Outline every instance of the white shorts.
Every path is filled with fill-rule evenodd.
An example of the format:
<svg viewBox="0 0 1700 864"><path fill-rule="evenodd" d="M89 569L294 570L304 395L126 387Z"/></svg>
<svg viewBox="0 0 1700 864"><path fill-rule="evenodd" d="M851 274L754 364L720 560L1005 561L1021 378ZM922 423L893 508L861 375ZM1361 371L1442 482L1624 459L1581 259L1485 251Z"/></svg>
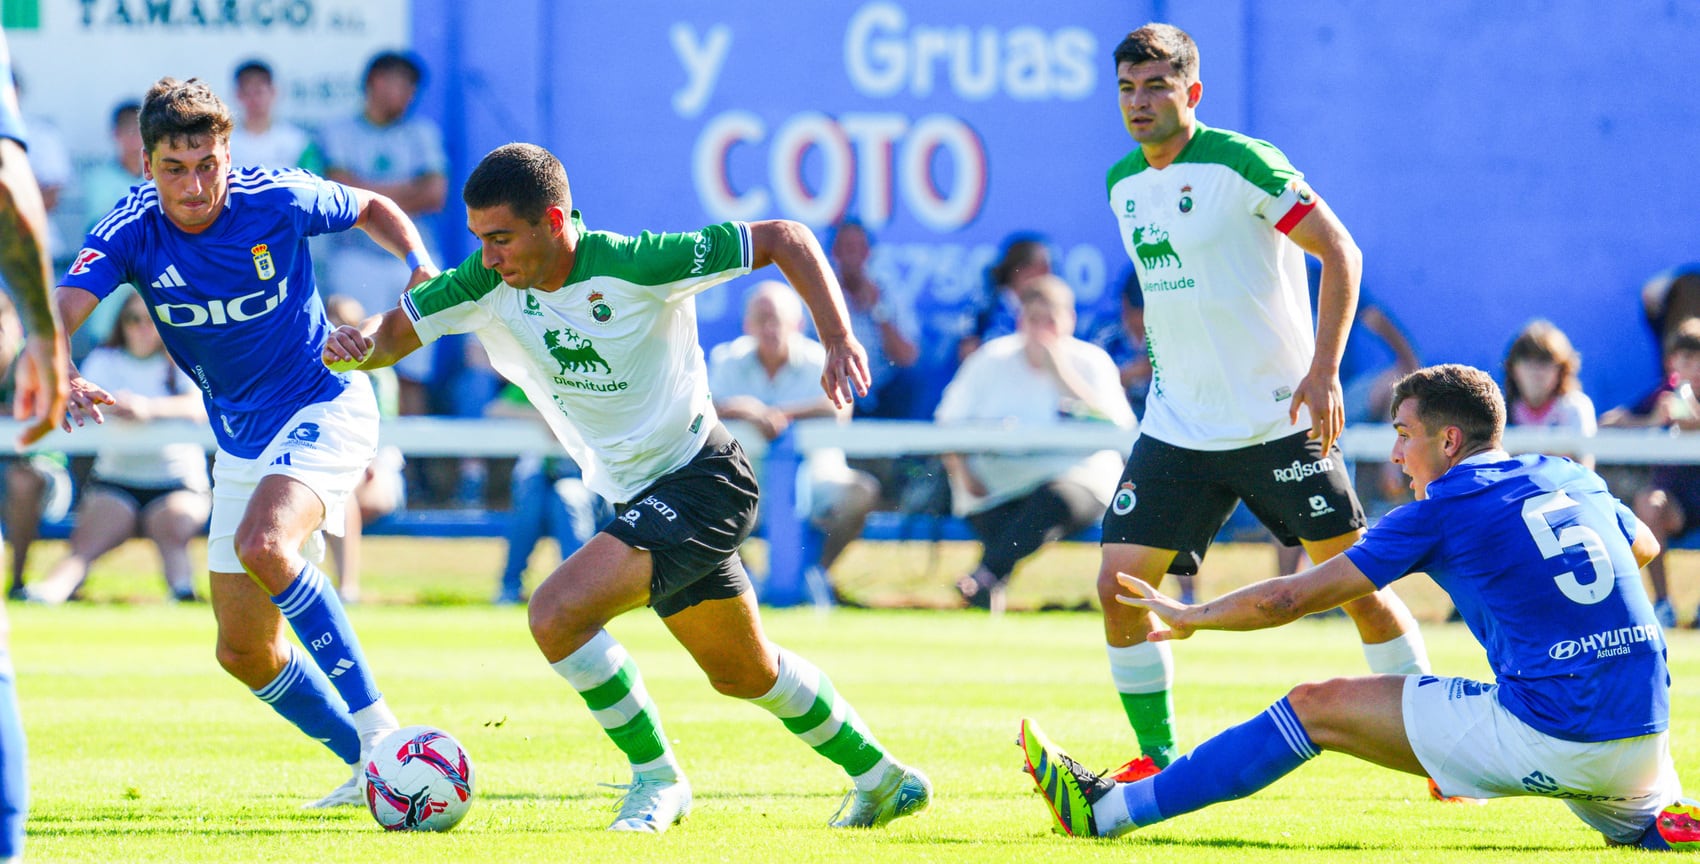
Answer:
<svg viewBox="0 0 1700 864"><path fill-rule="evenodd" d="M234 547L234 537L257 485L266 475L283 474L304 484L317 495L325 509L323 522L317 528L341 535L346 517L344 508L347 498L361 480L375 453L379 426L378 408L368 378L350 375L349 385L334 399L305 406L289 419L259 456L248 460L219 449L213 467L213 504L208 533L208 568L212 573L245 573ZM315 530L308 543L317 545L319 539ZM322 553L322 548L307 556L316 560Z"/></svg>
<svg viewBox="0 0 1700 864"><path fill-rule="evenodd" d="M1668 732L1595 743L1566 741L1535 730L1506 709L1497 698L1498 686L1459 677L1407 676L1402 698L1406 734L1418 759L1445 795L1484 798L1534 795L1562 799L1580 819L1616 843L1634 843L1662 808L1681 797L1682 791L1668 748Z"/></svg>

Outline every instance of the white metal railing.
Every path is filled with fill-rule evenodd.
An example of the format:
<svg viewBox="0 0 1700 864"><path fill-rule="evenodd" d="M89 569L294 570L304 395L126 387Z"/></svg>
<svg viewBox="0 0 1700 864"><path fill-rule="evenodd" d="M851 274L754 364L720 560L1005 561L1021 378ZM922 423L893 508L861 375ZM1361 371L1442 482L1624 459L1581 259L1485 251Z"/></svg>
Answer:
<svg viewBox="0 0 1700 864"><path fill-rule="evenodd" d="M924 421L859 421L844 425L829 420L808 420L794 425L795 448L804 452L825 447L841 448L851 457L885 457L946 452L1129 449L1134 433L1105 424L1078 422L1036 428L986 424L942 425ZM408 417L385 420L380 427L380 441L413 456L509 456L558 450L559 445L541 422L512 418L468 419ZM1602 464L1665 464L1700 463L1700 434L1678 434L1662 429L1602 429L1595 438L1535 428L1511 428L1506 432L1506 446L1512 452L1592 453ZM211 450L215 443L209 427L180 420L137 424L111 420L101 425L90 424L71 433L55 432L31 449L86 454L103 449L147 451L172 443L197 443ZM1354 460L1386 458L1393 442L1392 428L1385 425L1361 425L1348 428L1340 441L1346 456ZM0 442L13 441L21 425L11 420L0 421Z"/></svg>

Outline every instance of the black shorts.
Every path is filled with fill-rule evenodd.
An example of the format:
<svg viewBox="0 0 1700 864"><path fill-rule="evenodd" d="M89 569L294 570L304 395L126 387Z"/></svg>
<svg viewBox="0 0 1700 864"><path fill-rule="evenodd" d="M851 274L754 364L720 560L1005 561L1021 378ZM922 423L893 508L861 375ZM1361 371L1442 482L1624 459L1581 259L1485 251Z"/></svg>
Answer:
<svg viewBox="0 0 1700 864"><path fill-rule="evenodd" d="M131 505L135 512L139 515L155 502L175 492L188 490L187 486L180 484L162 487L147 487L135 486L91 476L84 495L97 490L126 501Z"/></svg>
<svg viewBox="0 0 1700 864"><path fill-rule="evenodd" d="M1125 543L1178 551L1169 573L1195 575L1210 544L1240 501L1284 544L1331 539L1362 528L1367 524L1337 444L1323 458L1319 443L1302 432L1272 442L1224 451L1201 451L1177 447L1142 434L1135 442L1119 485L1102 522L1103 543Z"/></svg>
<svg viewBox="0 0 1700 864"><path fill-rule="evenodd" d="M697 455L683 467L666 475L636 495L631 503L616 505L617 516L603 531L631 547L648 551L652 554L651 605L663 619L706 600L735 598L753 589L737 551L755 526L759 490L751 465L737 441L721 426L716 426Z"/></svg>

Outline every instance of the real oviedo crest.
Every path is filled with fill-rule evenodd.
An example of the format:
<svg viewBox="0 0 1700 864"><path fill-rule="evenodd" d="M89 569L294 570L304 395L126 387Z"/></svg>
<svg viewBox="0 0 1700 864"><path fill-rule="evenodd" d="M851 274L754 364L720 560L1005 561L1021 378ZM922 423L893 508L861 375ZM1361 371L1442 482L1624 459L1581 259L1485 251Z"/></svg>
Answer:
<svg viewBox="0 0 1700 864"><path fill-rule="evenodd" d="M266 244L258 244L250 248L258 277L263 280L269 280L275 277L276 272L272 257Z"/></svg>

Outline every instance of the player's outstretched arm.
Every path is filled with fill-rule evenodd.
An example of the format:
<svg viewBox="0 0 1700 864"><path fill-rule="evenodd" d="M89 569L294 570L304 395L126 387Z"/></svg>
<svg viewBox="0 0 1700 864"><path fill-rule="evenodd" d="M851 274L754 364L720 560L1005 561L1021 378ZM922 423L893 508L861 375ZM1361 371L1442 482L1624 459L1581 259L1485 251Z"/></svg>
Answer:
<svg viewBox="0 0 1700 864"><path fill-rule="evenodd" d="M354 225L364 231L385 250L407 262L411 271L410 287L435 276L438 272L417 228L405 211L390 198L370 190L354 188L360 214Z"/></svg>
<svg viewBox="0 0 1700 864"><path fill-rule="evenodd" d="M749 224L752 249L752 270L775 263L808 307L827 356L822 378L823 388L836 407L848 406L856 396L865 396L871 383L866 353L852 333L842 292L826 256L807 226L791 220L767 220Z"/></svg>
<svg viewBox="0 0 1700 864"><path fill-rule="evenodd" d="M1345 227L1324 201L1318 198L1315 207L1287 234L1297 245L1320 260L1322 265L1317 314L1316 348L1310 369L1295 389L1290 405L1290 420L1296 424L1300 405L1308 406L1313 422L1310 437L1319 440L1325 453L1344 428L1344 403L1339 371L1347 336L1357 307L1362 267L1362 253Z"/></svg>
<svg viewBox="0 0 1700 864"><path fill-rule="evenodd" d="M97 423L104 423L104 415L98 406L115 404L114 396L95 383L83 377L72 363L68 368L68 396L65 409L61 416L61 428L67 432L84 425L88 418ZM59 285L55 293L55 304L66 335L76 332L100 301L93 293L80 288Z"/></svg>
<svg viewBox="0 0 1700 864"><path fill-rule="evenodd" d="M381 315L375 315L356 325L344 325L334 329L328 336L322 352L322 361L333 371L345 371L389 367L422 346L411 320L401 308L396 307Z"/></svg>
<svg viewBox="0 0 1700 864"><path fill-rule="evenodd" d="M0 275L10 289L26 331L24 354L18 368L13 418L30 422L16 441L20 448L41 439L58 424L65 412L69 378L69 348L50 293L52 278L44 241L47 231L46 211L38 184L22 144L12 138L0 139L0 235L7 239L0 246Z"/></svg>
<svg viewBox="0 0 1700 864"><path fill-rule="evenodd" d="M1202 604L1194 605L1182 604L1162 594L1143 580L1127 574L1117 574L1118 581L1130 593L1117 595L1116 600L1125 605L1148 609L1170 627L1168 631L1153 631L1149 638L1154 641L1186 638L1198 630L1254 630L1280 626L1308 614L1326 610L1376 591L1375 585L1344 555L1338 555L1321 564L1297 574L1256 583Z"/></svg>

